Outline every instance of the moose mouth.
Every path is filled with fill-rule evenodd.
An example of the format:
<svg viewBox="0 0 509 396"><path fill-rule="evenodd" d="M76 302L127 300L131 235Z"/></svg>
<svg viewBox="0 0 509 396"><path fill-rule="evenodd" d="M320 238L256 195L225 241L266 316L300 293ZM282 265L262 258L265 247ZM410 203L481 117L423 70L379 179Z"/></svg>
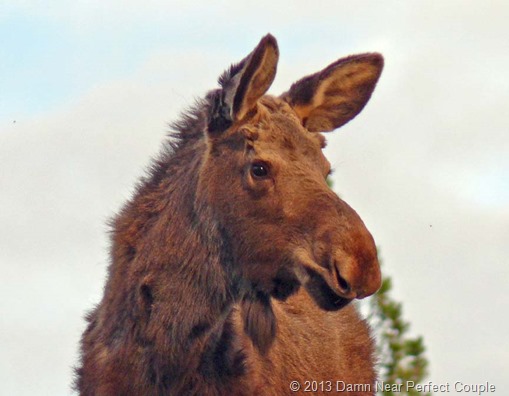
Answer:
<svg viewBox="0 0 509 396"><path fill-rule="evenodd" d="M312 269L306 268L307 279L302 283L317 305L322 309L328 311L336 311L344 307L350 303L352 299L344 297L336 293L333 289L327 282L322 275ZM344 282L335 269L334 271L335 275L337 275L337 280L340 285Z"/></svg>
<svg viewBox="0 0 509 396"><path fill-rule="evenodd" d="M297 249L295 256L295 261L294 272L300 284L304 287L315 302L321 309L328 311L336 311L344 307L351 302L353 298L348 283L342 278L336 265L332 263L327 263L327 265L319 265L311 256L308 252L302 249Z"/></svg>

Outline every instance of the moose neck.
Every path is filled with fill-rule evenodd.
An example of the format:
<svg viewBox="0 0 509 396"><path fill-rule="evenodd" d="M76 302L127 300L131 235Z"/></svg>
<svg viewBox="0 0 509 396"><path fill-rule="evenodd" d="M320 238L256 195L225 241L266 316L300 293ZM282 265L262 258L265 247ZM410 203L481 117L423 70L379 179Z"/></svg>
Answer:
<svg viewBox="0 0 509 396"><path fill-rule="evenodd" d="M255 293L247 291L235 269L236 265L229 255L228 240L214 221L207 205L196 206L195 202L199 171L205 148L203 141L197 140L182 145L166 159L162 159L152 171L152 176L144 181L133 200L123 210L114 223L115 231L113 235L113 260L105 300L114 305L125 306L126 301L132 302L133 315L124 316L113 322L118 325L110 333L113 340L129 328L136 332L134 339L140 340L157 355L161 366L167 366L168 356L172 356L172 367L167 369L174 373L194 367L206 372L212 367L214 372L218 366L227 374L242 359L232 346L239 329L234 329L232 315L238 302L242 303L247 332L251 337L255 345L267 346L266 337L264 332L256 331L259 327L256 316L259 312L272 314L268 297L260 299ZM136 297L125 282L126 276L137 281ZM120 311L110 307L103 311L104 318ZM275 321L270 319L268 328L273 340ZM136 317L137 323L128 327L129 317ZM124 293L112 293L114 289Z"/></svg>
<svg viewBox="0 0 509 396"><path fill-rule="evenodd" d="M188 163L182 165L170 166L167 178L162 180L161 189L166 205L151 231L159 234L158 242L160 246L152 246L163 253L152 259L161 260L162 268L169 278L160 287L172 284L173 292L183 300L189 300L194 306L192 310L196 310L196 305L200 305L214 315L221 313L239 297L239 281L233 270L234 266L224 239L207 206L196 205L196 192L204 145L198 140L193 147L182 147L170 160L172 164L179 164L183 160ZM147 234L146 240L154 241L154 235Z"/></svg>

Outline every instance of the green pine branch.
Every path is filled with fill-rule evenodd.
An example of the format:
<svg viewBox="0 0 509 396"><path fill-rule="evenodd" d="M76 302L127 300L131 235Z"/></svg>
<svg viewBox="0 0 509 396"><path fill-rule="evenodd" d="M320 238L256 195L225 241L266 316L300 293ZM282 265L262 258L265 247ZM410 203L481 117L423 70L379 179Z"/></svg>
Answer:
<svg viewBox="0 0 509 396"><path fill-rule="evenodd" d="M392 287L392 281L390 277L384 277L381 288L371 299L369 303L370 313L368 319L371 324L377 339L377 354L379 358L379 380L392 386L385 388L390 390L379 391L379 395L388 396L402 395L417 396L430 396L430 393L423 393L413 389L406 390L406 383L412 381L417 384L423 382L428 373L428 361L424 354L425 350L423 336L412 338L407 335L410 325L403 317L401 303L393 300L390 294ZM401 392L392 391L398 388L391 385L405 384L401 387Z"/></svg>

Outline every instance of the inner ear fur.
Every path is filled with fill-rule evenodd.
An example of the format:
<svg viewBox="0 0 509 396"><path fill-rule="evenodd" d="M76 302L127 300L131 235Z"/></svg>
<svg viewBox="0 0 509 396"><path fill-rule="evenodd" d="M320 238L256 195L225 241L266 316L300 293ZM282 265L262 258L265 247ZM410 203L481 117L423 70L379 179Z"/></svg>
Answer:
<svg viewBox="0 0 509 396"><path fill-rule="evenodd" d="M383 69L383 57L377 53L366 53L368 54L355 55L340 59L318 73L305 77L292 85L289 91L280 96L292 106L304 126L311 132L326 132L331 131L343 125L355 117L363 108L369 100Z"/></svg>
<svg viewBox="0 0 509 396"><path fill-rule="evenodd" d="M240 73L240 77L236 86L232 106L232 120L240 120L254 107L258 99L265 94L274 80L276 74L279 55L277 43L275 38L269 34L263 38L255 49L248 57L244 67Z"/></svg>

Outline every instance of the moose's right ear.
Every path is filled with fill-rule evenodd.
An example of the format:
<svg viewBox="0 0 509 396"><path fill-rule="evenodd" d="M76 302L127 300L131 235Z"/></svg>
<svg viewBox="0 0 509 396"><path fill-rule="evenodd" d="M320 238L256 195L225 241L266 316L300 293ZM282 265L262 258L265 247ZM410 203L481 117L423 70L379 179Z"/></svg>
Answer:
<svg viewBox="0 0 509 396"><path fill-rule="evenodd" d="M269 88L275 77L279 53L276 39L269 34L264 37L253 51L239 63L229 68L219 79L220 89L213 92L209 98L212 102L208 122L208 131L213 133L225 130L234 122L243 119L249 112L255 108L258 100Z"/></svg>

